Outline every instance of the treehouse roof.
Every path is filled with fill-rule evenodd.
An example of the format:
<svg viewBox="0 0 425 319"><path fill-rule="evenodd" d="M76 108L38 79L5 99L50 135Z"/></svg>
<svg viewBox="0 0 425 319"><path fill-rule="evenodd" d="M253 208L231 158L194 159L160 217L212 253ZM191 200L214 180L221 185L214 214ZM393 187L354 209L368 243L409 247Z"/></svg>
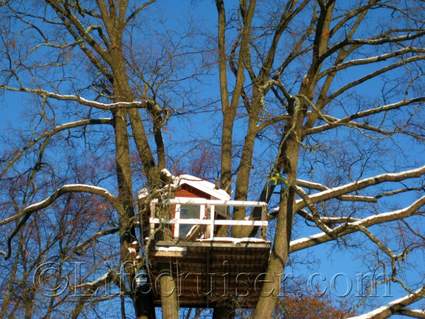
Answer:
<svg viewBox="0 0 425 319"><path fill-rule="evenodd" d="M183 174L176 177L177 183L177 187L184 185L188 185L205 193L216 199L223 200L230 200L230 196L225 190L217 188L215 184L211 182L192 175L187 174Z"/></svg>
<svg viewBox="0 0 425 319"><path fill-rule="evenodd" d="M177 176L173 176L168 170L164 169L161 172L162 174L172 181L169 185L173 187L171 188L177 189L184 185L187 185L200 191L210 196L214 199L226 201L231 199L230 195L224 190L216 187L217 186L213 183L204 179L192 175L186 174L182 174ZM145 188L140 190L138 195L139 199L145 198L150 192Z"/></svg>

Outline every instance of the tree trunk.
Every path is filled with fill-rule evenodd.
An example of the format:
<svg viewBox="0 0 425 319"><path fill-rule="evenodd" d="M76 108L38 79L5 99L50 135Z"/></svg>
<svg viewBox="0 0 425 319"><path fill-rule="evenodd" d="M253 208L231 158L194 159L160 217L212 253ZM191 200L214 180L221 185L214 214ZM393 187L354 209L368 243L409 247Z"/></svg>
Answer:
<svg viewBox="0 0 425 319"><path fill-rule="evenodd" d="M213 319L230 319L234 318L235 314L235 308L230 305L220 305L215 308L214 307Z"/></svg>
<svg viewBox="0 0 425 319"><path fill-rule="evenodd" d="M153 186L153 173L155 165L143 125L137 110L130 110L120 109L114 113L117 154L116 156L119 196L125 211L124 215L120 217L121 255L121 264L130 266L125 267L132 290L133 304L137 319L151 319L155 318L155 309L153 303L153 299L152 292L144 295L137 292L135 285L135 268L128 254L128 246L137 239L134 226L130 223L135 214L134 209L131 174L131 165L129 151L129 139L127 127L129 117L132 127L132 131L143 166L145 174L148 180L149 186ZM112 39L113 45L111 51L111 67L113 71L114 79L114 96L115 102L122 101L134 101L134 96L129 83L125 60L122 52L121 33L113 33Z"/></svg>
<svg viewBox="0 0 425 319"><path fill-rule="evenodd" d="M291 221L289 217L287 208L288 198L287 190L282 189L281 194L281 199L278 218L276 228L276 239L272 251L265 279L258 302L257 303L253 317L255 319L259 319L272 318L273 313L280 291L281 279L283 274L284 266L287 262L289 247L288 237L290 232L291 225L288 225Z"/></svg>
<svg viewBox="0 0 425 319"><path fill-rule="evenodd" d="M152 295L149 293L145 294L136 292L134 298L134 305L136 317L136 319L155 319L155 307L154 307Z"/></svg>
<svg viewBox="0 0 425 319"><path fill-rule="evenodd" d="M285 265L287 261L291 236L295 202L297 171L299 148L302 138L301 134L306 110L305 105L297 97L293 99L290 111L293 120L287 123L284 133L287 138L286 143L284 142L282 155L283 167L287 177L285 184L281 184L280 197L280 203L275 234L274 239L274 243L265 279L259 299L257 303L253 318L257 319L272 318L273 313L280 291L281 280Z"/></svg>
<svg viewBox="0 0 425 319"><path fill-rule="evenodd" d="M178 319L179 309L177 298L177 290L174 278L173 279L172 274L168 274L165 270L160 278L160 288L162 311L162 318L167 319Z"/></svg>

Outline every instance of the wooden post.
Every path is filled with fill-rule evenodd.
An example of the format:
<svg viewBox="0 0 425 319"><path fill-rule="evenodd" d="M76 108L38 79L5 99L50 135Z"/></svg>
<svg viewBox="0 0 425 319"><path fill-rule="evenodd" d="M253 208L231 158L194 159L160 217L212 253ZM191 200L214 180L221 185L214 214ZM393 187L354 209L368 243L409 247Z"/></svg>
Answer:
<svg viewBox="0 0 425 319"><path fill-rule="evenodd" d="M262 226L261 229L261 238L265 240L266 240L267 232L267 226ZM266 207L264 206L262 207L261 216L261 221L266 221L267 219L266 211Z"/></svg>
<svg viewBox="0 0 425 319"><path fill-rule="evenodd" d="M180 229L180 225L181 211L181 206L180 204L176 204L175 207L175 214L174 218L175 218L177 222L178 223L174 224L174 233L173 235L174 239L178 239L180 234L179 233Z"/></svg>
<svg viewBox="0 0 425 319"><path fill-rule="evenodd" d="M205 209L205 205L200 205L200 217L199 217L201 220L206 218Z"/></svg>
<svg viewBox="0 0 425 319"><path fill-rule="evenodd" d="M215 215L215 207L216 206L212 205L210 207L210 239L213 239L214 237L214 231Z"/></svg>

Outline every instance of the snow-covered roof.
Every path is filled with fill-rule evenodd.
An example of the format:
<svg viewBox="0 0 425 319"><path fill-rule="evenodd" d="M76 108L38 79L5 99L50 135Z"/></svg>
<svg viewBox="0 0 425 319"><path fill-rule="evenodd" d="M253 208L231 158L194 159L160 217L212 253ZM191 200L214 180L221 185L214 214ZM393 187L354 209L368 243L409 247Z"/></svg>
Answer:
<svg viewBox="0 0 425 319"><path fill-rule="evenodd" d="M195 176L187 174L183 174L176 177L177 187L185 184L197 189L211 196L216 199L223 200L230 200L230 196L225 190L217 188L215 184L213 183Z"/></svg>
<svg viewBox="0 0 425 319"><path fill-rule="evenodd" d="M209 195L214 199L223 200L230 200L231 198L229 194L225 190L217 188L215 184L213 183L195 176L187 174L183 174L178 176L173 176L168 170L164 169L161 172L161 174L172 182L170 184L173 188L177 188L183 185L188 185L200 191ZM139 200L148 196L149 192L147 188L142 188L138 194Z"/></svg>

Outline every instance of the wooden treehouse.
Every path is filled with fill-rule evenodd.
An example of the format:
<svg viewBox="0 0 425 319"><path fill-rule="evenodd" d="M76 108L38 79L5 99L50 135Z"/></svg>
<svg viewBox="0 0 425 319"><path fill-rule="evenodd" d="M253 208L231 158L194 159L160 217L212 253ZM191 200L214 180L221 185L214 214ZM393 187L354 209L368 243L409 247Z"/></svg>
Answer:
<svg viewBox="0 0 425 319"><path fill-rule="evenodd" d="M219 304L230 303L237 307L244 308L254 307L259 297L267 266L270 250L270 242L266 240L267 221L266 206L265 202L230 200L230 196L223 190L219 189L212 183L190 175L182 175L177 178L176 190L173 197L162 201L152 200L150 204L149 232L148 255L148 273L154 292L155 304L159 306L161 301L159 284L160 278L165 272L172 275L175 281L178 302L181 307L212 307ZM249 212L256 208L262 211L261 220L234 220L227 217L232 210L242 208ZM254 237L235 238L231 236L234 227L255 229L258 234Z"/></svg>

